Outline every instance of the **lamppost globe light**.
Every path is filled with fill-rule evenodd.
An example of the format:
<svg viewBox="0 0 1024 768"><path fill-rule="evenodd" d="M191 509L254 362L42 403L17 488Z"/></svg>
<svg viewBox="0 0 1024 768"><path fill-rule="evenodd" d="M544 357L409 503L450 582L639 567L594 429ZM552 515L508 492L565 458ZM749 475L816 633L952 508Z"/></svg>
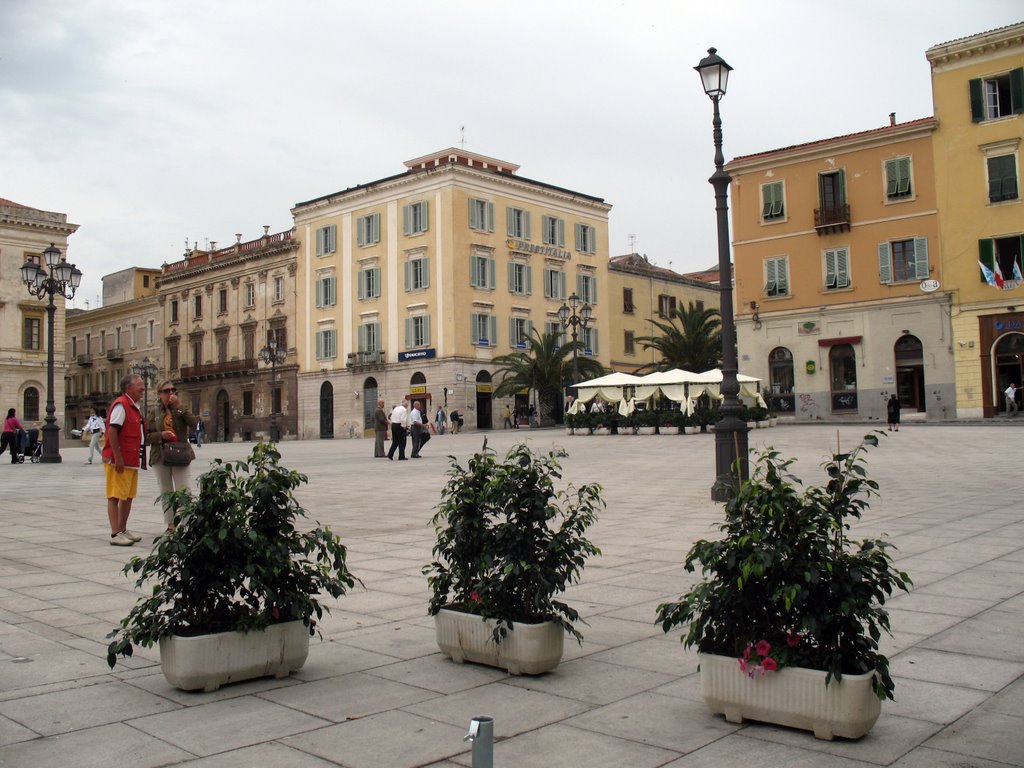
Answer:
<svg viewBox="0 0 1024 768"><path fill-rule="evenodd" d="M713 100L720 100L726 93L729 72L733 69L717 53L717 49L712 47L708 49L708 55L694 68L700 74L705 92Z"/></svg>
<svg viewBox="0 0 1024 768"><path fill-rule="evenodd" d="M54 395L55 318L56 306L53 298L57 295L66 298L72 298L81 280L81 274L62 257L61 250L52 243L43 252L45 267L27 260L21 268L21 277L30 295L36 296L40 300L47 300L48 329L47 336L47 394L45 423L42 429L42 450L41 463L60 463L62 459L59 450L60 430L56 423Z"/></svg>
<svg viewBox="0 0 1024 768"><path fill-rule="evenodd" d="M560 322L563 327L565 327L570 314L570 310L568 306L563 303L557 312L558 317Z"/></svg>
<svg viewBox="0 0 1024 768"><path fill-rule="evenodd" d="M592 318L593 310L592 306L588 304L585 304L582 309L580 313L582 318L582 324L585 328L587 326Z"/></svg>
<svg viewBox="0 0 1024 768"><path fill-rule="evenodd" d="M570 306L574 313L580 303L580 299L574 291L570 296L568 300Z"/></svg>

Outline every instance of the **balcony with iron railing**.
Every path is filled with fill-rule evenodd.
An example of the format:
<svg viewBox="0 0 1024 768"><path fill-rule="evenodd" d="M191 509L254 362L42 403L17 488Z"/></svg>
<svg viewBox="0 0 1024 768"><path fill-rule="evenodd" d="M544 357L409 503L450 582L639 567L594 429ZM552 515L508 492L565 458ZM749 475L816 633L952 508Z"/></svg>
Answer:
<svg viewBox="0 0 1024 768"><path fill-rule="evenodd" d="M851 223L850 204L844 204L826 208L820 208L814 210L815 227L819 235L850 230Z"/></svg>
<svg viewBox="0 0 1024 768"><path fill-rule="evenodd" d="M191 366L185 366L180 369L180 378L185 379L194 379L243 375L255 371L258 367L258 362L255 358L249 359L245 359Z"/></svg>
<svg viewBox="0 0 1024 768"><path fill-rule="evenodd" d="M91 366L93 362L93 358L91 354L79 354L76 358L77 364L82 367Z"/></svg>
<svg viewBox="0 0 1024 768"><path fill-rule="evenodd" d="M118 361L123 359L123 350L119 348L111 349L106 351L106 359L109 361Z"/></svg>
<svg viewBox="0 0 1024 768"><path fill-rule="evenodd" d="M346 367L355 369L368 368L376 368L383 367L386 361L386 353L383 351L359 351L348 354L347 359Z"/></svg>

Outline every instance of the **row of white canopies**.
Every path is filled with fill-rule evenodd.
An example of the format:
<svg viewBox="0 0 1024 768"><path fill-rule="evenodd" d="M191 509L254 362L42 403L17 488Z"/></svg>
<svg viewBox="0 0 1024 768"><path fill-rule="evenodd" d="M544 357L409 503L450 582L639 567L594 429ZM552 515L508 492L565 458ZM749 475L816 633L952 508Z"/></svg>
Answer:
<svg viewBox="0 0 1024 768"><path fill-rule="evenodd" d="M697 398L706 393L714 399L721 399L720 388L723 376L721 369L715 369L702 373L695 373L677 368L641 376L617 372L575 385L577 396L568 409L568 413L579 413L596 398L607 403L614 404L621 415L627 415L635 409L636 401L646 401L659 394L666 399L681 403L687 414L693 414ZM739 373L740 396L752 398L759 406L766 407L759 390L759 379Z"/></svg>

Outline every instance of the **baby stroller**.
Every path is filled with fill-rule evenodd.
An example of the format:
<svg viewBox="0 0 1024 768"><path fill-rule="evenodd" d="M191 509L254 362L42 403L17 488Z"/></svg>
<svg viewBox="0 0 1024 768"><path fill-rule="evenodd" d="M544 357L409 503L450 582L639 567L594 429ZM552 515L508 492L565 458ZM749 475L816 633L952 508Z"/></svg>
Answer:
<svg viewBox="0 0 1024 768"><path fill-rule="evenodd" d="M39 439L39 430L35 428L29 428L26 432L23 442L24 449L19 462L23 464L27 456L32 463L39 463L42 455L42 444Z"/></svg>

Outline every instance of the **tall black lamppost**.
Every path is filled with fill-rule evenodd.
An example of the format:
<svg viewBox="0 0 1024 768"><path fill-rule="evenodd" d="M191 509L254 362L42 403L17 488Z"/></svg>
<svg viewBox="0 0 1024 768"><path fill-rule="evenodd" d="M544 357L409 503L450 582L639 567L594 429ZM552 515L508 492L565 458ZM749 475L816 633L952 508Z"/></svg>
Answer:
<svg viewBox="0 0 1024 768"><path fill-rule="evenodd" d="M275 399L276 375L276 365L285 361L287 354L287 349L278 346L276 337L272 336L267 345L260 350L259 357L266 364L271 365L271 406L270 439L275 442L279 441L279 433L277 421L277 412Z"/></svg>
<svg viewBox="0 0 1024 768"><path fill-rule="evenodd" d="M583 303L580 308L581 300L574 291L568 298L568 305L563 303L557 312L562 328L571 327L571 332L573 359L573 376L572 383L576 384L579 380L578 365L578 346L577 342L578 328L586 328L591 321L593 310L589 304Z"/></svg>
<svg viewBox="0 0 1024 768"><path fill-rule="evenodd" d="M21 268L21 276L30 294L36 296L39 300L48 299L47 310L48 317L47 394L45 423L42 429L42 452L41 461L45 463L60 463L62 458L59 452L59 428L56 424L54 394L54 341L55 309L54 296L59 295L71 300L81 282L82 272L63 258L60 250L52 243L43 252L45 267L28 260Z"/></svg>
<svg viewBox="0 0 1024 768"><path fill-rule="evenodd" d="M715 173L708 179L715 189L719 266L719 280L723 377L720 390L725 399L719 409L720 420L715 426L716 464L716 479L710 493L714 501L727 501L735 495L741 482L748 478L748 440L746 423L739 418L742 411L742 404L738 397L739 391L735 320L733 306L727 195L731 177L724 169L724 157L722 149L722 123L719 110L719 102L726 92L728 76L732 68L717 53L714 47L708 49L708 54L695 68L701 76L703 87L713 104L713 137L715 149Z"/></svg>
<svg viewBox="0 0 1024 768"><path fill-rule="evenodd" d="M143 360L132 365L132 373L138 375L143 379L144 385L144 413L148 415L148 390L150 383L156 376L159 371L158 366L146 356Z"/></svg>

